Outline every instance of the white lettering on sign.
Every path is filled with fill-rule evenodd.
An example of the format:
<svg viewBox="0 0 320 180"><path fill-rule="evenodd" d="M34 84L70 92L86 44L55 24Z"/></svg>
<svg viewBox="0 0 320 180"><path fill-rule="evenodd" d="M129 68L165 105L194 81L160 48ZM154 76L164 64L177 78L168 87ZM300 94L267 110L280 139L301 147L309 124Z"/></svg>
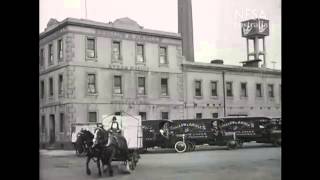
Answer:
<svg viewBox="0 0 320 180"><path fill-rule="evenodd" d="M109 67L110 69L125 70L132 70L143 71L147 71L149 70L148 67L140 66L128 66L118 65L110 64Z"/></svg>
<svg viewBox="0 0 320 180"><path fill-rule="evenodd" d="M193 123L182 123L180 124L175 126L171 126L171 128L172 130L184 127L193 127L204 130L206 129L204 125L201 125Z"/></svg>
<svg viewBox="0 0 320 180"><path fill-rule="evenodd" d="M229 122L228 122L222 125L222 127L226 127L232 125L243 125L249 127L254 127L254 124L253 123L249 123L242 121L231 121Z"/></svg>

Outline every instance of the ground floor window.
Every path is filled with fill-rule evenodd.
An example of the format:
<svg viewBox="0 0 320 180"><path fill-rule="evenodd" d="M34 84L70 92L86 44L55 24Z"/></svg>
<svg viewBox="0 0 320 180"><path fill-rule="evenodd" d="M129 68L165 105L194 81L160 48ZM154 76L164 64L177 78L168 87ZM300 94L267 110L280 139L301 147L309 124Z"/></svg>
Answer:
<svg viewBox="0 0 320 180"><path fill-rule="evenodd" d="M202 119L202 113L196 113L196 119Z"/></svg>
<svg viewBox="0 0 320 180"><path fill-rule="evenodd" d="M164 120L168 120L169 118L169 113L167 112L161 112L161 119Z"/></svg>
<svg viewBox="0 0 320 180"><path fill-rule="evenodd" d="M139 114L141 117L141 119L142 121L146 120L146 112L139 112Z"/></svg>
<svg viewBox="0 0 320 180"><path fill-rule="evenodd" d="M97 122L97 113L95 112L89 112L89 122Z"/></svg>

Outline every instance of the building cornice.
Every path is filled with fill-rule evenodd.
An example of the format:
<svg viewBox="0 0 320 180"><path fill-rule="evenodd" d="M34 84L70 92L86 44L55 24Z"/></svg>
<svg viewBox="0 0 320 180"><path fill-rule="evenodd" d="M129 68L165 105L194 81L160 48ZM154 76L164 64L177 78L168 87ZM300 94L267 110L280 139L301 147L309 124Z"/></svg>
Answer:
<svg viewBox="0 0 320 180"><path fill-rule="evenodd" d="M181 64L184 70L185 71L195 71L200 70L198 71L207 70L213 71L212 70L222 71L239 72L258 73L268 74L277 75L281 76L281 72L280 70L276 70L264 68L245 67L239 66L229 65L225 65L205 63L192 63L185 62Z"/></svg>
<svg viewBox="0 0 320 180"><path fill-rule="evenodd" d="M61 22L53 28L47 31L40 33L39 38L41 40L46 37L63 28L69 25L74 26L89 28L114 31L120 32L137 34L144 35L160 37L180 40L182 39L180 35L178 34L171 33L158 31L150 30L143 30L145 29L139 30L133 30L120 28L116 27L108 26L108 24L88 21L84 20L80 20L72 18L67 18Z"/></svg>

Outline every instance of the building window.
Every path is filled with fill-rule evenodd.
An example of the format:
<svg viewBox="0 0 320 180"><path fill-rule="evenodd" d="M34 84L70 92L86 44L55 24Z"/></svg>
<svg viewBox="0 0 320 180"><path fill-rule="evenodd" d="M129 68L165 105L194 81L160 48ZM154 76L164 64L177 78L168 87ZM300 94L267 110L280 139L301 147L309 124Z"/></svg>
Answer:
<svg viewBox="0 0 320 180"><path fill-rule="evenodd" d="M161 119L164 120L169 120L169 113L167 112L161 112Z"/></svg>
<svg viewBox="0 0 320 180"><path fill-rule="evenodd" d="M41 81L40 84L40 98L43 99L44 99L45 93L45 86L44 81Z"/></svg>
<svg viewBox="0 0 320 180"><path fill-rule="evenodd" d="M212 113L212 118L218 118L218 113Z"/></svg>
<svg viewBox="0 0 320 180"><path fill-rule="evenodd" d="M146 112L139 112L139 116L141 116L141 119L142 121L146 120Z"/></svg>
<svg viewBox="0 0 320 180"><path fill-rule="evenodd" d="M137 44L137 48L136 46L137 50L137 62L143 63L144 61L144 45L142 44Z"/></svg>
<svg viewBox="0 0 320 180"><path fill-rule="evenodd" d="M196 119L202 119L202 113L196 113Z"/></svg>
<svg viewBox="0 0 320 180"><path fill-rule="evenodd" d="M64 132L64 113L60 113L60 132Z"/></svg>
<svg viewBox="0 0 320 180"><path fill-rule="evenodd" d="M281 103L281 92L282 94L281 89L281 83L279 86L279 99Z"/></svg>
<svg viewBox="0 0 320 180"><path fill-rule="evenodd" d="M217 91L217 82L215 81L211 81L211 96L218 96Z"/></svg>
<svg viewBox="0 0 320 180"><path fill-rule="evenodd" d="M49 44L48 53L48 64L51 65L53 64L53 45L51 44Z"/></svg>
<svg viewBox="0 0 320 180"><path fill-rule="evenodd" d="M195 82L195 96L202 96L201 91L201 81L197 80Z"/></svg>
<svg viewBox="0 0 320 180"><path fill-rule="evenodd" d="M58 94L61 95L62 95L63 91L63 75L59 75L58 82Z"/></svg>
<svg viewBox="0 0 320 180"><path fill-rule="evenodd" d="M53 95L53 78L49 78L49 96L52 97Z"/></svg>
<svg viewBox="0 0 320 180"><path fill-rule="evenodd" d="M122 81L121 76L114 76L114 92L113 90L114 94L122 94Z"/></svg>
<svg viewBox="0 0 320 180"><path fill-rule="evenodd" d="M95 112L89 112L89 122L97 122L97 113Z"/></svg>
<svg viewBox="0 0 320 180"><path fill-rule="evenodd" d="M117 61L121 60L121 55L120 42L118 41L113 41L112 48L112 60L116 60Z"/></svg>
<svg viewBox="0 0 320 180"><path fill-rule="evenodd" d="M94 74L88 74L88 93L91 94L95 94L97 92L96 89L96 75Z"/></svg>
<svg viewBox="0 0 320 180"><path fill-rule="evenodd" d="M262 85L260 84L256 84L256 97L262 97Z"/></svg>
<svg viewBox="0 0 320 180"><path fill-rule="evenodd" d="M95 38L87 38L87 42L86 57L89 58L96 58L96 45Z"/></svg>
<svg viewBox="0 0 320 180"><path fill-rule="evenodd" d="M115 116L121 116L121 112L115 112Z"/></svg>
<svg viewBox="0 0 320 180"><path fill-rule="evenodd" d="M226 82L226 84L227 96L232 97L233 96L232 83L233 82Z"/></svg>
<svg viewBox="0 0 320 180"><path fill-rule="evenodd" d="M164 96L168 96L168 79L166 78L161 78L161 95Z"/></svg>
<svg viewBox="0 0 320 180"><path fill-rule="evenodd" d="M241 83L240 87L241 85L241 95L240 93L241 97L247 97L247 83Z"/></svg>
<svg viewBox="0 0 320 180"><path fill-rule="evenodd" d="M167 48L165 47L160 47L160 54L159 52L160 56L160 64L167 64Z"/></svg>
<svg viewBox="0 0 320 180"><path fill-rule="evenodd" d="M138 77L138 94L141 95L145 95L145 77Z"/></svg>
<svg viewBox="0 0 320 180"><path fill-rule="evenodd" d="M46 132L46 127L45 120L45 116L43 116L45 115L41 116L41 132L44 133Z"/></svg>
<svg viewBox="0 0 320 180"><path fill-rule="evenodd" d="M58 39L58 47L57 45L58 49L57 47L58 56L58 60L62 60L63 56L63 42L61 38L59 41Z"/></svg>
<svg viewBox="0 0 320 180"><path fill-rule="evenodd" d="M268 84L268 93L269 97L273 98L274 96L274 88L273 84Z"/></svg>
<svg viewBox="0 0 320 180"><path fill-rule="evenodd" d="M44 49L41 49L40 52L40 66L43 66L44 64Z"/></svg>

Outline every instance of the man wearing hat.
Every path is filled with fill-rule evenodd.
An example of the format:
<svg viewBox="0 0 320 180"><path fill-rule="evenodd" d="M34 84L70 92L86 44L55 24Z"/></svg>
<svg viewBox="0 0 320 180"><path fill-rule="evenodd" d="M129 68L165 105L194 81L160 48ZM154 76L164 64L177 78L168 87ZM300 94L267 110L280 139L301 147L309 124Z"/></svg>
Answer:
<svg viewBox="0 0 320 180"><path fill-rule="evenodd" d="M120 134L121 132L120 127L119 129L119 125L117 121L116 116L113 116L110 130L113 132L116 132Z"/></svg>

